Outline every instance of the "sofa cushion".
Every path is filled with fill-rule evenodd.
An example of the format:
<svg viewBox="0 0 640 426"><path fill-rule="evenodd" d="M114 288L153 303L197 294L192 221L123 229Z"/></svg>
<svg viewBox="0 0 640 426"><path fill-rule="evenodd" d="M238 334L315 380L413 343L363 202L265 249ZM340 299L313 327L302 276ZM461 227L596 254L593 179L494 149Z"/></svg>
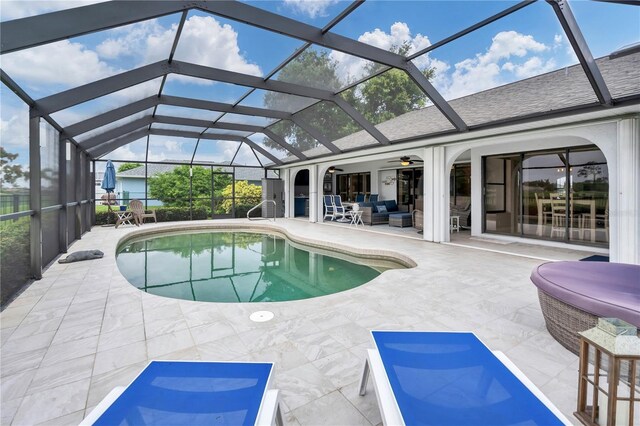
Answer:
<svg viewBox="0 0 640 426"><path fill-rule="evenodd" d="M382 204L377 206L377 209L379 213L385 213L387 212L387 208L386 205Z"/></svg>
<svg viewBox="0 0 640 426"><path fill-rule="evenodd" d="M384 203L387 209L387 211L391 212L398 211L398 207L396 201L397 200L385 200Z"/></svg>
<svg viewBox="0 0 640 426"><path fill-rule="evenodd" d="M359 203L361 209L366 208L368 207L372 209L372 213L377 212L377 210L374 204L370 202L361 202L363 203Z"/></svg>

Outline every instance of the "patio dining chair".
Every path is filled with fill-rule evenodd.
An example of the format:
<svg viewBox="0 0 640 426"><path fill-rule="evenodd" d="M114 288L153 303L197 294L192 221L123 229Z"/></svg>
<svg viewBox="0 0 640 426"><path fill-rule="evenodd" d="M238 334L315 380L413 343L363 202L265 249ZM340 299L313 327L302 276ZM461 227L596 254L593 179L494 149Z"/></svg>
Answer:
<svg viewBox="0 0 640 426"><path fill-rule="evenodd" d="M132 199L129 204L129 208L132 212L137 223L143 224L145 218L153 218L154 222L157 223L156 213L155 210L145 210L142 202L136 199Z"/></svg>
<svg viewBox="0 0 640 426"><path fill-rule="evenodd" d="M341 196L336 194L333 198L334 204L335 220L339 221L340 222L347 222L351 220L346 217L346 209L344 205L342 203Z"/></svg>
<svg viewBox="0 0 640 426"><path fill-rule="evenodd" d="M369 202L373 204L376 204L378 201L379 195L377 194L370 194L369 198Z"/></svg>
<svg viewBox="0 0 640 426"><path fill-rule="evenodd" d="M331 220L335 220L335 211L333 199L334 195L325 195L323 196L324 204L324 213L323 220L327 218Z"/></svg>
<svg viewBox="0 0 640 426"><path fill-rule="evenodd" d="M569 421L549 400L503 353L489 350L473 333L460 332L380 331L371 331L376 348L368 350L360 387L360 396L365 395L368 377L372 377L383 423L387 425L410 425L427 424L450 425L511 425L518 424L571 425Z"/></svg>
<svg viewBox="0 0 640 426"><path fill-rule="evenodd" d="M278 391L269 388L272 377L273 363L231 362L182 361L151 361L127 387L115 387L80 424L81 426L126 424L145 425L210 425L217 424L250 425L283 425L278 399Z"/></svg>
<svg viewBox="0 0 640 426"><path fill-rule="evenodd" d="M361 193L357 193L359 194L356 194L355 201L357 203L361 203L365 201L365 194Z"/></svg>

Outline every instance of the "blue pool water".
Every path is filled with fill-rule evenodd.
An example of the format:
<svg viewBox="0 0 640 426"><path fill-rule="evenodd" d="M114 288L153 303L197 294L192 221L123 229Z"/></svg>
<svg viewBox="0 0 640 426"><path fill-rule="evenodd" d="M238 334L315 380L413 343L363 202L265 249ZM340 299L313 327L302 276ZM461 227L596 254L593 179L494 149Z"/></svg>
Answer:
<svg viewBox="0 0 640 426"><path fill-rule="evenodd" d="M188 300L219 302L268 302L297 300L326 295L357 287L373 279L385 270L406 267L401 264L379 259L360 259L302 246L276 235L248 232L219 232L215 231L160 235L127 241L117 249L117 263L120 270L130 283L143 291L157 295Z"/></svg>

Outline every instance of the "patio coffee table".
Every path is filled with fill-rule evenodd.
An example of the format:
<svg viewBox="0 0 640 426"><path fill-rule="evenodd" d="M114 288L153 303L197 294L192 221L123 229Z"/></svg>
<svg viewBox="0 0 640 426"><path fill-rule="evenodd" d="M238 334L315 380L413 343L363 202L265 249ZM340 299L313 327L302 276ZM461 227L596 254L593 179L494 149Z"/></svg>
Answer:
<svg viewBox="0 0 640 426"><path fill-rule="evenodd" d="M461 332L376 331L371 331L377 349L369 349L360 385L360 395L365 395L369 372L372 376L383 423L389 425L517 425L572 425L569 421L503 353L489 350L472 332Z"/></svg>
<svg viewBox="0 0 640 426"><path fill-rule="evenodd" d="M412 226L412 213L390 213L389 216L389 226L400 227L408 227Z"/></svg>

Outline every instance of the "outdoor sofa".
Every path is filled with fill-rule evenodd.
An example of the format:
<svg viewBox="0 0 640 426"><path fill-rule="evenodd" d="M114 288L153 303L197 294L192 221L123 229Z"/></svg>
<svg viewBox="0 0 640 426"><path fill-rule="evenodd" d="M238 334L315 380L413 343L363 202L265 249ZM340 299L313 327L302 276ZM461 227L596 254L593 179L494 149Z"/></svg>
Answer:
<svg viewBox="0 0 640 426"><path fill-rule="evenodd" d="M364 224L372 225L383 224L389 224L389 214L398 213L399 211L397 204L395 200L386 200L382 201L377 201L375 204L367 202L359 204L362 211L362 220ZM377 207L383 205L387 211L379 211Z"/></svg>

